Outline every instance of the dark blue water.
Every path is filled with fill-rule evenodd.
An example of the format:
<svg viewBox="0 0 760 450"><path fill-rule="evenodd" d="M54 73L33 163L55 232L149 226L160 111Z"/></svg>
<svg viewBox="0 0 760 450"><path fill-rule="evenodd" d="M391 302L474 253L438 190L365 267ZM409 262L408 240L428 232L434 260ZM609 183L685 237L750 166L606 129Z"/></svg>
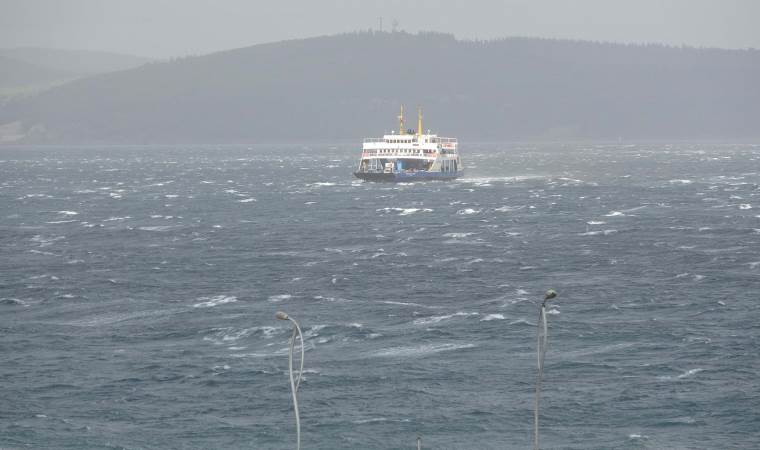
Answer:
<svg viewBox="0 0 760 450"><path fill-rule="evenodd" d="M373 184L351 180L357 148L284 146L229 147L1 148L0 158L0 448L179 448L183 449L294 448L295 436L287 373L288 325L273 318L280 309L300 320L306 336L306 375L300 391L304 449L413 448L419 434L426 449L530 448L537 308L547 287L560 292L548 315L550 330L542 403L543 448L592 449L748 449L760 446L760 147L735 145L541 146L463 144L467 178L451 183Z"/></svg>

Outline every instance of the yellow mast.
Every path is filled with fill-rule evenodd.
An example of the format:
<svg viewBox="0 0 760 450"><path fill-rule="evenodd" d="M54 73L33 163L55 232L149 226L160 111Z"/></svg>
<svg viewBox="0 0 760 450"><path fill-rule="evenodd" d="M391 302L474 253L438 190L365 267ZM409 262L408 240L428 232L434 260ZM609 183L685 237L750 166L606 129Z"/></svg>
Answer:
<svg viewBox="0 0 760 450"><path fill-rule="evenodd" d="M422 121L422 112L421 107L418 107L418 118L417 135L419 136L423 134Z"/></svg>
<svg viewBox="0 0 760 450"><path fill-rule="evenodd" d="M403 104L401 104L400 111L400 115L398 116L399 122L399 134L401 135L405 134L404 123L404 117Z"/></svg>

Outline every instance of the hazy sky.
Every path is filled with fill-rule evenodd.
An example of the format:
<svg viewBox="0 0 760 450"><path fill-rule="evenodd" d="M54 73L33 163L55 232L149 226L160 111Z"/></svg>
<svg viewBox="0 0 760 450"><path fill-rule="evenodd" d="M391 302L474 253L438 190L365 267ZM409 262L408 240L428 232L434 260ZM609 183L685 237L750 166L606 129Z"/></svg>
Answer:
<svg viewBox="0 0 760 450"><path fill-rule="evenodd" d="M384 30L389 30L394 19L398 21L398 28L407 31L429 30L449 32L461 38L491 38L517 35L625 42L654 42L732 48L760 47L760 0L453 0L74 0L0 0L0 47L32 46L115 51L143 56L164 57L199 54L279 40L378 28L381 16Z"/></svg>

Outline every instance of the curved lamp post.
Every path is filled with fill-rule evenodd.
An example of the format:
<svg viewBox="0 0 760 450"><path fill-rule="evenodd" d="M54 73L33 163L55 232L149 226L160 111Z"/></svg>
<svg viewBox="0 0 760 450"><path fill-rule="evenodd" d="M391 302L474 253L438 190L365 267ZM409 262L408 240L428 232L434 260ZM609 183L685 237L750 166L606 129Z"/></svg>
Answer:
<svg viewBox="0 0 760 450"><path fill-rule="evenodd" d="M539 318L537 326L537 362L538 368L535 391L534 414L534 450L539 450L539 433L538 429L540 388L544 365L544 360L548 342L548 326L546 316L546 302L557 297L557 292L550 288L546 293L539 312Z"/></svg>
<svg viewBox="0 0 760 450"><path fill-rule="evenodd" d="M292 322L294 326L289 345L289 377L296 421L297 443L296 449L300 450L300 445L301 441L300 434L300 421L297 394L300 383L303 370L304 360L304 345L303 336L299 324L293 319L283 312L279 311L275 315L278 320L288 320ZM301 352L300 365L297 376L294 380L293 361L293 353L295 345L295 341L297 336L301 339Z"/></svg>

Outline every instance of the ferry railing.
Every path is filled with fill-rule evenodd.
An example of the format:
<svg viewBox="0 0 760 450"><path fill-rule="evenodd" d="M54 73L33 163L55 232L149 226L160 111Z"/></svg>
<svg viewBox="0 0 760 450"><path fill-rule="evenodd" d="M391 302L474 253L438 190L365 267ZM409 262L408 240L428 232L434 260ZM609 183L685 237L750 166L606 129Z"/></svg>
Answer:
<svg viewBox="0 0 760 450"><path fill-rule="evenodd" d="M365 143L377 143L408 144L417 143L416 138L409 139L409 142L390 142L384 138L364 138L363 141ZM438 137L433 137L429 139L429 143L450 143L454 144L458 143L458 138Z"/></svg>

